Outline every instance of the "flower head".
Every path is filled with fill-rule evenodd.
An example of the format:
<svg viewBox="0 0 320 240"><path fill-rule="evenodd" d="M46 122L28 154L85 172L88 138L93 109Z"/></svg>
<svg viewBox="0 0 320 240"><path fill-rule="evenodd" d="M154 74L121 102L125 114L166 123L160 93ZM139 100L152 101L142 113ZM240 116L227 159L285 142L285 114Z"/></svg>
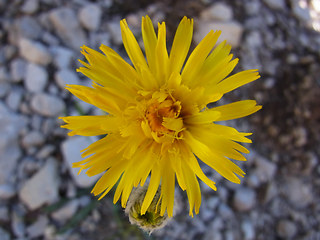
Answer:
<svg viewBox="0 0 320 240"><path fill-rule="evenodd" d="M84 46L81 51L89 63L80 61L84 66L77 70L93 80L92 87L73 85L67 85L67 89L77 97L105 111L109 115L95 116L70 116L61 118L67 123L61 127L72 130L68 135L81 135L85 136L106 135L82 151L83 160L73 165L81 170L87 170L86 175L91 176L104 173L92 190L92 194L103 197L118 183L114 196L114 204L121 198L122 207L125 207L133 187L143 186L150 174L150 181L141 206L141 215L146 213L160 186L159 208L161 217L166 213L170 218L173 214L174 204L175 179L181 188L187 192L191 214L198 213L201 201L201 193L197 177L216 191L215 183L204 174L199 165L200 160L232 182L241 183L238 177L245 174L231 159L244 161L245 157L240 153L248 153L247 149L237 142L252 142L247 137L251 133L242 133L231 127L217 124L219 122L244 117L261 109L254 100L245 100L209 109L206 105L217 101L225 94L260 77L257 70L248 70L229 76L238 62L230 52L231 46L223 42L214 48L221 31L211 31L198 45L186 60L193 34L193 20L184 17L178 26L169 55L166 46L166 32L165 23L158 24L158 33L156 34L149 16L142 18L142 35L145 49L146 59L135 38L124 19L120 23L124 46L133 66L122 59L115 51L104 45L99 48L103 54Z"/></svg>

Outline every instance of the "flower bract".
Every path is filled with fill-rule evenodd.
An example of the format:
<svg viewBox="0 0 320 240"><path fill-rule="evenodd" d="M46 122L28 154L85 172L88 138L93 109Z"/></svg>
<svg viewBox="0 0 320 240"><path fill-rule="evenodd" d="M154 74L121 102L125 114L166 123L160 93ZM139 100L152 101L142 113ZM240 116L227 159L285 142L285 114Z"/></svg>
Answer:
<svg viewBox="0 0 320 240"><path fill-rule="evenodd" d="M83 160L72 165L85 171L90 176L103 173L91 192L103 198L115 185L114 204L120 199L124 208L133 188L145 184L148 178L149 184L141 208L141 215L145 214L160 186L159 209L161 217L166 213L170 218L173 214L175 186L176 182L187 194L190 209L189 213L193 216L193 212L198 213L201 202L201 194L198 178L214 190L216 190L215 183L204 174L199 163L203 162L232 182L240 183L239 176L246 174L232 160L245 161L243 154L249 151L239 143L250 143L249 133L239 132L234 128L219 124L219 122L245 117L261 109L254 100L243 100L220 106L209 108L207 104L216 102L225 94L260 77L257 70L248 70L230 75L238 62L230 52L231 46L224 42L216 44L221 31L210 31L194 49L187 58L193 35L193 20L184 17L177 28L169 55L166 44L166 30L165 23L158 24L156 34L151 19L147 16L142 18L142 34L145 56L129 27L125 19L120 22L123 44L132 64L128 63L112 49L104 45L100 47L101 53L83 45L82 52L88 62L79 61L84 65L77 70L92 80L92 86L67 85L67 89L78 98L99 108L107 114L99 116L73 116L61 117L66 124L61 126L70 130L69 135L95 136L102 135L101 139L95 142L82 151Z"/></svg>

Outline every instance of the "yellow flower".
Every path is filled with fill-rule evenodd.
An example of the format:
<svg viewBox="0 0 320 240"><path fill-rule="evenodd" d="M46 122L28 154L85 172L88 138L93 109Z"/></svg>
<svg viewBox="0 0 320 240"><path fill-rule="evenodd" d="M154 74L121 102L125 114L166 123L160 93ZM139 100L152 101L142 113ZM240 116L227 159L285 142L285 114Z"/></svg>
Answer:
<svg viewBox="0 0 320 240"><path fill-rule="evenodd" d="M120 22L124 46L133 66L124 61L114 50L102 44L100 48L103 54L84 46L81 51L89 63L80 61L84 66L77 70L93 80L92 87L73 85L67 85L67 89L78 98L99 108L109 114L100 116L74 116L62 117L66 124L61 127L72 130L69 135L81 135L86 136L107 135L82 151L83 160L73 165L85 171L88 176L104 173L92 190L92 194L103 197L118 183L114 196L114 204L121 198L122 207L125 207L133 187L143 186L150 174L148 189L141 207L141 214L145 214L161 184L161 190L159 203L161 217L167 212L169 217L173 215L175 184L175 178L182 190L186 190L190 208L189 214L193 217L193 210L198 214L201 201L201 193L197 177L216 191L215 183L204 174L199 165L199 159L229 180L235 183L240 183L238 176L242 177L245 173L229 159L245 161L245 157L240 153L248 153L248 150L237 142L251 143L247 136L251 133L242 133L231 127L217 124L217 122L244 117L261 109L254 100L245 100L209 109L206 104L216 102L225 94L260 77L257 70L248 70L229 76L238 62L230 52L231 46L223 42L214 48L221 31L211 31L198 45L186 60L193 34L193 20L184 16L177 29L170 52L167 52L165 23L158 24L158 31L157 35L148 16L142 18L142 35L145 49L146 59L125 19Z"/></svg>

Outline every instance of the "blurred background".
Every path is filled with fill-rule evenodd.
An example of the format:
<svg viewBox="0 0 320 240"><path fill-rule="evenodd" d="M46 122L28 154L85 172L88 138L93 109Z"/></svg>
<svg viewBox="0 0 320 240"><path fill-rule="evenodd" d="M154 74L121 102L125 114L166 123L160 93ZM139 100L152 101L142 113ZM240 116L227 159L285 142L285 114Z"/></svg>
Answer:
<svg viewBox="0 0 320 240"><path fill-rule="evenodd" d="M99 1L79 0L0 0L0 240L15 239L99 239L178 239L215 240L296 239L320 240L320 169L319 165L320 119L320 0L245 0L241 1L225 0L220 1L206 0L103 0ZM199 215L189 218L185 193L180 192L180 211L167 227L149 236L130 224L119 204L112 205L112 193L100 201L90 195L90 191L97 178L89 178L71 169L71 164L81 159L79 151L96 139L81 137L67 137L67 131L59 127L61 123L56 117L67 115L100 114L98 110L70 95L64 88L65 84L76 84L89 85L90 81L74 71L79 65L77 59L82 59L79 47L84 44L96 50L102 43L111 47L127 59L122 43L119 22L124 17L141 43L140 18L148 13L154 23L165 20L167 26L168 47L171 43L176 27L183 16L194 18L195 27L193 48L210 29L222 30L221 40L226 39L233 47L233 54L241 60L235 71L256 68L260 71L261 79L226 95L221 103L245 99L256 99L264 108L252 116L227 123L242 131L253 132L253 144L249 145L248 161L240 164L247 174L240 185L233 184L222 178L212 170L203 166L205 172L217 182L218 192L213 191L202 184L202 204Z"/></svg>

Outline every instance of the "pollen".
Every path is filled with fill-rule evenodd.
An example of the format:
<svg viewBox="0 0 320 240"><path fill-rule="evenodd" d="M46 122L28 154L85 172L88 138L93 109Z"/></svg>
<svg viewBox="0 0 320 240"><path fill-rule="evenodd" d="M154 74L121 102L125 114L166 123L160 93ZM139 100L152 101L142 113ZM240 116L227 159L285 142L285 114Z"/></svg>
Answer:
<svg viewBox="0 0 320 240"><path fill-rule="evenodd" d="M146 113L145 115L151 130L157 133L159 137L163 135L165 133L172 133L172 134L176 131L173 129L168 128L167 124L166 123L170 121L177 121L177 120L174 119L180 119L179 122L181 120L180 115L181 109L181 104L179 101L175 101L172 97L168 96L167 98L162 101L151 99L151 103L147 108Z"/></svg>

